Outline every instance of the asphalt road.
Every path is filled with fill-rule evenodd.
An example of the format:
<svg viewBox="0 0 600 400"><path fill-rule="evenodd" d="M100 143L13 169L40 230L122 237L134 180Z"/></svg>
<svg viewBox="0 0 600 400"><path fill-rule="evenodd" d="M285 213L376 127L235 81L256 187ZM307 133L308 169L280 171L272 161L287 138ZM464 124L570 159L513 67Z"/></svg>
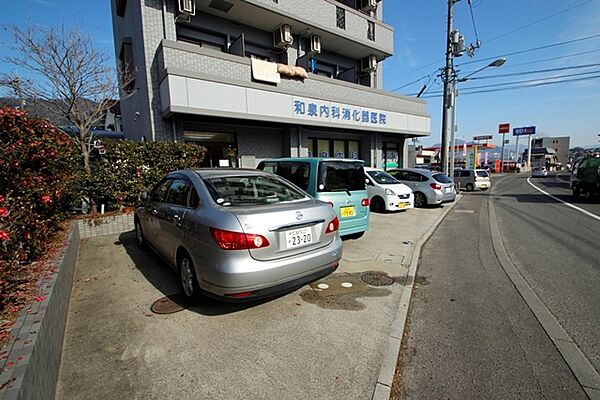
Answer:
<svg viewBox="0 0 600 400"><path fill-rule="evenodd" d="M494 179L492 192L468 193L442 223L423 249L403 350L401 356L396 396L405 399L458 399L475 398L498 399L586 399L586 394L567 363L505 272L496 256L490 228L489 202L493 202L494 215L508 256L518 271L596 370L600 370L600 295L600 221L553 199L535 189L524 175L511 175ZM565 201L573 201L564 176L531 179L539 188ZM600 217L600 204L577 204L577 206Z"/></svg>

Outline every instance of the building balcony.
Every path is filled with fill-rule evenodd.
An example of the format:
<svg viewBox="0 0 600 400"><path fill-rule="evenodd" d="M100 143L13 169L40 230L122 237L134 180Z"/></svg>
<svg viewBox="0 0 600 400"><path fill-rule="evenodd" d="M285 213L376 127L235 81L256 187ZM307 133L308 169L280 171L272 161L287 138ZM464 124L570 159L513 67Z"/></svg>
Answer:
<svg viewBox="0 0 600 400"><path fill-rule="evenodd" d="M159 76L162 111L164 117L179 113L237 118L306 125L333 127L418 135L430 135L430 119L424 101L309 73L306 79L290 78L283 76L274 83L264 83L253 79L252 61L247 58L193 45L188 43L163 40L158 50L157 61Z"/></svg>
<svg viewBox="0 0 600 400"><path fill-rule="evenodd" d="M324 47L330 51L358 59L374 54L379 61L393 55L393 28L375 17L347 6L342 2L334 0L311 0L285 1L263 0L228 0L230 7L226 9L216 9L212 0L197 0L197 12L204 12L234 21L266 31L273 31L283 24L291 25L292 33L297 36L320 35Z"/></svg>

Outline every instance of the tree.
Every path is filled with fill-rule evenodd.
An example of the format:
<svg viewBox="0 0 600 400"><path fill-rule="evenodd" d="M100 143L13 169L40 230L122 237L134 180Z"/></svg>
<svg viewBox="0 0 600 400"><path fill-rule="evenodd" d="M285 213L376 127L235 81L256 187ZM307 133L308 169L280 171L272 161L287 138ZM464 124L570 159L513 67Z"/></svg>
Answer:
<svg viewBox="0 0 600 400"><path fill-rule="evenodd" d="M48 28L31 27L24 29L14 26L5 27L14 39L14 43L9 46L15 55L4 57L5 61L17 67L24 73L11 75L5 74L0 78L0 84L13 90L20 100L27 99L40 100L38 106L69 121L78 129L79 133L74 139L81 155L85 172L91 175L90 156L93 140L92 127L106 115L106 111L116 103L121 87L131 87L134 72L129 68L111 66L105 53L94 46L90 36L77 28L68 28L62 25Z"/></svg>

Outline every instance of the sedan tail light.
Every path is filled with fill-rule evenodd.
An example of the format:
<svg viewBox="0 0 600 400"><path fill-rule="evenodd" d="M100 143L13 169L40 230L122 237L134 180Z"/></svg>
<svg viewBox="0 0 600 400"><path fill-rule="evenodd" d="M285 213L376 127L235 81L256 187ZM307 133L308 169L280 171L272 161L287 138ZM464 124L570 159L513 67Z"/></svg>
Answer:
<svg viewBox="0 0 600 400"><path fill-rule="evenodd" d="M217 228L210 228L211 234L219 247L225 250L230 250L253 249L268 247L270 244L266 238L260 235L222 230Z"/></svg>
<svg viewBox="0 0 600 400"><path fill-rule="evenodd" d="M331 220L327 226L325 234L326 233L331 233L337 231L339 228L339 220L337 216L332 220L332 222Z"/></svg>
<svg viewBox="0 0 600 400"><path fill-rule="evenodd" d="M364 207L368 207L370 203L368 198L364 198L366 199L362 199L361 204Z"/></svg>
<svg viewBox="0 0 600 400"><path fill-rule="evenodd" d="M430 185L433 189L437 190L441 190L442 186L438 183L430 183Z"/></svg>

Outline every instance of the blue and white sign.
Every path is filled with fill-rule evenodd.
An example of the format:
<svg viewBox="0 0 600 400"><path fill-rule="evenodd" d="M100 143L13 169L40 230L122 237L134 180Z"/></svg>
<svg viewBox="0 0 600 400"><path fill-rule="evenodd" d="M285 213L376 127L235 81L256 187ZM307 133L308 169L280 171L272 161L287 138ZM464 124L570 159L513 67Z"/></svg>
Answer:
<svg viewBox="0 0 600 400"><path fill-rule="evenodd" d="M530 135L532 135L536 133L536 126L528 126L530 127L525 127L513 128L513 136Z"/></svg>
<svg viewBox="0 0 600 400"><path fill-rule="evenodd" d="M295 118L308 119L318 121L335 122L343 124L357 125L375 127L385 127L388 121L387 112L383 111L342 104L310 99L293 97L293 114Z"/></svg>

